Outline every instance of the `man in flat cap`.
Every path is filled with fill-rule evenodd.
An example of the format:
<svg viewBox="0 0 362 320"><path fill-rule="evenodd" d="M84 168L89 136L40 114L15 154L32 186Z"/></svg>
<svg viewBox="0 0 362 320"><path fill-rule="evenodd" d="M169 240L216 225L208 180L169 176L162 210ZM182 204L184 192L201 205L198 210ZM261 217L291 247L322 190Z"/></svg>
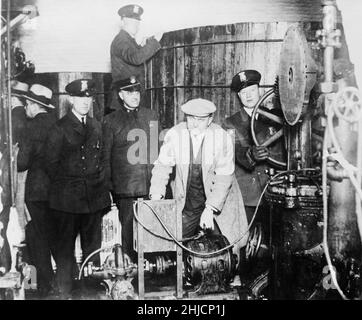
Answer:
<svg viewBox="0 0 362 320"><path fill-rule="evenodd" d="M101 246L101 222L102 216L110 206L110 197L104 179L104 172L103 143L101 125L98 121L88 116L92 103L92 98L95 93L95 84L93 80L85 79L81 79L70 82L65 88L70 97L72 108L64 117L58 120L50 132L46 147L46 167L51 180L49 195L49 205L52 210L52 216L56 225L55 243L58 284L63 298L69 298L71 294L75 243L76 235L80 233L83 257L86 257ZM95 264L97 264L99 257L95 257Z"/></svg>
<svg viewBox="0 0 362 320"><path fill-rule="evenodd" d="M162 37L162 33L158 34L147 39L144 45L140 45L136 42L135 38L139 30L141 16L143 13L143 8L137 5L131 4L120 8L118 12L121 18L121 29L112 42L110 50L111 60L111 68L113 83L114 84L120 80L124 80L132 76L136 76L141 85L140 87L141 97L141 105L143 104L144 88L145 87L144 80L145 76L144 63L152 57L161 47L159 42ZM118 100L118 95L117 88L113 89L113 94L110 109L116 109L119 107Z"/></svg>
<svg viewBox="0 0 362 320"><path fill-rule="evenodd" d="M176 166L176 174L173 186L173 196L177 203L177 208L182 216L183 238L192 237L201 229L214 229L214 217L218 223L214 231L219 231L228 238L230 242L235 241L242 233L246 232L247 225L245 213L243 209L243 200L234 175L234 155L232 137L217 124L213 123L213 115L216 109L215 105L210 101L203 99L193 99L181 106L181 110L186 114L186 122L182 122L171 128L166 135L157 160L152 171L150 194L152 200L164 199L165 189L172 171ZM236 247L243 246L246 240L245 238Z"/></svg>
<svg viewBox="0 0 362 320"><path fill-rule="evenodd" d="M132 76L129 78L114 83L118 93L120 108L116 111L107 115L104 120L103 129L105 144L106 172L107 180L115 202L119 211L119 215L122 226L122 247L132 260L136 258L133 248L133 201L143 197L147 197L149 192L149 183L151 174L152 154L157 158L158 150L158 122L157 113L153 110L139 106L140 102L140 84L136 77ZM157 139L156 146L151 140L151 136Z"/></svg>
<svg viewBox="0 0 362 320"><path fill-rule="evenodd" d="M260 98L259 86L261 75L257 70L243 70L235 75L232 80L231 89L238 94L241 104L241 110L225 120L223 127L227 130L234 130L235 134L235 162L236 166L235 173L243 196L249 224L252 218L257 204L263 189L269 178L265 171L270 165L266 162L270 152L267 147L261 146L256 146L252 139L251 130L251 116L254 109ZM259 119L257 130L261 132L268 125ZM266 209L262 206L259 213L260 216L267 215Z"/></svg>
<svg viewBox="0 0 362 320"><path fill-rule="evenodd" d="M30 263L35 266L37 271L38 289L42 295L48 294L52 289L53 275L54 277L51 261L51 239L53 232L48 203L48 192L50 183L49 178L45 170L45 143L50 130L54 125L56 121L55 115L51 112L55 107L49 103L52 97L52 91L48 88L39 84L33 84L27 93L23 94L22 97L25 101L25 112L29 120L27 126L24 131L23 138L19 145L19 150L17 160L17 169L21 172L28 170L25 186L25 202L31 218L31 220L27 226L26 238L27 246L29 250Z"/></svg>

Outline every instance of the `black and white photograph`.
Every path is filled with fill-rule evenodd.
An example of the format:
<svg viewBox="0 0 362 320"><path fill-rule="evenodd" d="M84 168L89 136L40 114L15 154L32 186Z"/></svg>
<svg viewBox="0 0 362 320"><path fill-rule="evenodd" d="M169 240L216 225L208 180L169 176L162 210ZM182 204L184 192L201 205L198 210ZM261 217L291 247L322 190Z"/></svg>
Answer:
<svg viewBox="0 0 362 320"><path fill-rule="evenodd" d="M249 301L362 300L362 98L359 86L362 82L362 55L361 34L362 0L0 0L1 15L0 82L0 300L77 300L118 301L119 306L131 300L134 318L225 317L232 315L229 303L247 305Z"/></svg>

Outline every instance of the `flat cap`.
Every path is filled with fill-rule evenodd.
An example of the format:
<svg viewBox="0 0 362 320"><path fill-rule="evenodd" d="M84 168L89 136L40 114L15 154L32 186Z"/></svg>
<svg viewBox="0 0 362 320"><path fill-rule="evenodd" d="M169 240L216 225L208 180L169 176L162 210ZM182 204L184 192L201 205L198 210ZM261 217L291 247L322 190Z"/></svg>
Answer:
<svg viewBox="0 0 362 320"><path fill-rule="evenodd" d="M200 98L196 98L198 99L194 99L190 100L181 106L181 110L186 114L189 115L201 117L205 117L215 112L216 111L216 107L214 103L208 100Z"/></svg>
<svg viewBox="0 0 362 320"><path fill-rule="evenodd" d="M88 97L93 96L96 92L95 87L95 83L93 80L89 79L78 79L69 83L65 88L66 92L70 95L73 96L84 97Z"/></svg>
<svg viewBox="0 0 362 320"><path fill-rule="evenodd" d="M138 20L141 20L141 15L142 15L144 10L143 9L141 6L133 4L129 4L131 5L128 5L121 7L118 11L119 16L124 17L130 18Z"/></svg>
<svg viewBox="0 0 362 320"><path fill-rule="evenodd" d="M121 90L130 91L140 91L140 83L135 76L131 76L131 77L124 79L118 81L113 84L113 88L119 91Z"/></svg>
<svg viewBox="0 0 362 320"><path fill-rule="evenodd" d="M243 89L249 86L260 83L261 75L258 71L254 70L243 70L238 73L233 77L232 81L231 86L230 86L233 91L238 92Z"/></svg>

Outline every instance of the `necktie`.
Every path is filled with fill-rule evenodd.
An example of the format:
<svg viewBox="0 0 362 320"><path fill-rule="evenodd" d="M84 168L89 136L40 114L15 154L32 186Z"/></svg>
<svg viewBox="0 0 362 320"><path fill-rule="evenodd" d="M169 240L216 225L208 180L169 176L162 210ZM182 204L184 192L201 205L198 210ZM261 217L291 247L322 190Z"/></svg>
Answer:
<svg viewBox="0 0 362 320"><path fill-rule="evenodd" d="M81 118L82 124L82 125L84 128L86 124L85 121L85 117L83 117Z"/></svg>

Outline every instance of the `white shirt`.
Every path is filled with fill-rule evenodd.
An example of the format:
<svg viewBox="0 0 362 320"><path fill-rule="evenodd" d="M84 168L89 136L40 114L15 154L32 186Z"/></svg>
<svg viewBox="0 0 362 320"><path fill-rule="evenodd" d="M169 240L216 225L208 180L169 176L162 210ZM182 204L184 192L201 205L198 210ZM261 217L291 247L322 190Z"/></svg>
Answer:
<svg viewBox="0 0 362 320"><path fill-rule="evenodd" d="M245 112L251 117L252 114L254 110L254 108L248 108L244 107Z"/></svg>
<svg viewBox="0 0 362 320"><path fill-rule="evenodd" d="M82 120L83 117L84 119L84 124L86 124L86 115L83 115L83 116L79 114L72 109L73 114L77 117L80 122L83 123Z"/></svg>
<svg viewBox="0 0 362 320"><path fill-rule="evenodd" d="M203 139L205 135L205 132L202 133L197 135L193 135L191 131L190 130L190 134L193 148L193 155L194 159L196 158L202 143Z"/></svg>

